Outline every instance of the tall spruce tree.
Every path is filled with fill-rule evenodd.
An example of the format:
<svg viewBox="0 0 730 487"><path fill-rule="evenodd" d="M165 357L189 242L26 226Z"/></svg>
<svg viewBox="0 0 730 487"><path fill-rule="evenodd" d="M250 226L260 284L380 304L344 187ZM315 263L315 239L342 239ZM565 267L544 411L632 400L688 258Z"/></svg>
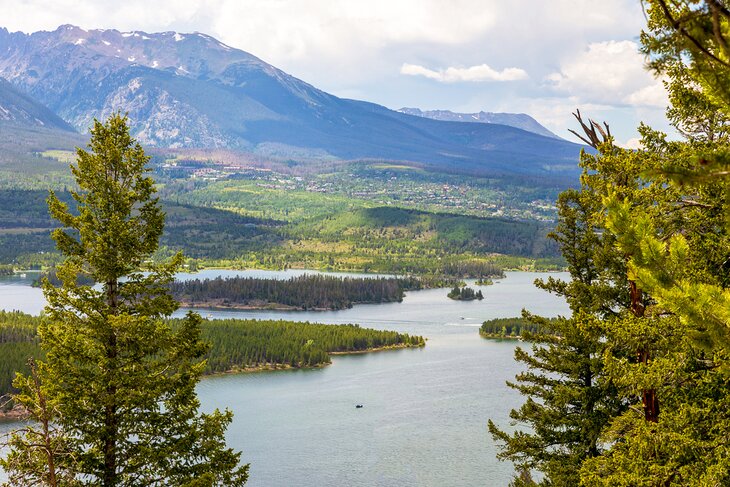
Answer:
<svg viewBox="0 0 730 487"><path fill-rule="evenodd" d="M655 298L650 313L664 317L659 328L632 326L611 330L612 334L633 342L650 337L657 353L649 364L637 365L618 360L609 362L610 373L628 390L655 387L665 407L657 423L649 423L630 411L615 420L604 436L611 446L603 455L585 462L582 472L583 485L680 486L730 485L730 282L730 184L729 171L730 149L726 131L730 113L730 63L729 35L730 13L724 1L678 1L648 0L649 30L641 36L646 54L651 54L653 67L670 78L670 118L688 140L668 143L663 135L646 133L644 147L662 160L654 176L669 178L667 189L679 192L669 219L659 220L644 210L637 211L618 194L607 197L608 226L617 236L617 248L630 255L628 274Z"/></svg>
<svg viewBox="0 0 730 487"><path fill-rule="evenodd" d="M231 412L200 413L195 388L205 365L202 358L208 348L200 336L200 316L191 313L175 330L165 320L178 306L166 290L181 262L180 254L164 265L152 265L150 260L163 230L164 214L155 195L154 180L146 175L148 158L130 135L126 117L115 114L104 123L96 121L91 131L90 151L78 149L76 165L70 167L80 189L72 194L78 205L74 213L51 193L48 201L51 214L64 226L52 233L59 249L67 257L58 270L59 288L46 281L42 287L48 303L39 336L47 357L38 369L39 389L17 397L22 401L31 397L30 411L34 413L36 399L43 397L61 436L62 456L55 464L73 468L75 482L80 485L121 486L242 486L248 477L248 465L239 465L240 454L225 446L224 433L232 418ZM48 449L36 448L32 442L18 440L2 465L12 476L28 474L28 470L48 469ZM81 273L101 284L101 289L76 283ZM18 382L28 392L29 381L20 378Z"/></svg>
<svg viewBox="0 0 730 487"><path fill-rule="evenodd" d="M508 434L490 421L489 428L494 438L503 445L499 458L512 460L519 470L534 468L545 474L541 485L572 486L578 484L580 467L586 459L600 455L604 449L599 435L610 422L637 400L633 397L623 397L605 369L605 357L608 351L621 356L636 355L631 346L615 347L605 339L605 322L630 319L637 304L643 308L646 297L634 292L626 273L626 256L615 247L615 236L606 229L602 198L617 190L638 205L648 204L658 190L657 186L644 184L640 174L647 162L643 157L615 146L607 126L602 127L593 121L585 123L578 111L576 116L585 133L578 136L596 149L596 153L583 153L580 158L583 171L580 190L566 190L557 200L559 223L551 237L557 241L568 264L571 280L566 282L551 278L535 283L540 287L565 298L573 313L572 317L551 321L525 315L539 325L539 332L525 335L527 340L533 342L532 353L518 347L514 357L528 366L528 371L517 376L517 382L508 384L527 397L527 403L510 414L516 424L530 429Z"/></svg>
<svg viewBox="0 0 730 487"><path fill-rule="evenodd" d="M540 325L540 332L526 337L535 343L531 354L518 348L515 357L530 369L517 377L517 384L509 384L529 398L523 407L510 415L518 424L528 426L531 431L508 434L489 424L493 436L504 444L500 457L514 461L520 470L535 468L544 472L543 485L578 485L581 475L585 485L665 485L655 479L671 480L678 455L689 465L677 478L686 480L700 470L696 460L712 451L722 453L721 434L708 434L713 425L722 425L726 403L718 392L724 388L722 376L704 374L709 363L689 337L691 332L678 318L658 309L651 295L658 289L656 283L642 277L635 271L637 263L655 255L636 244L637 235L647 235L648 228L687 233L697 250L684 252L675 262L688 275L722 274L717 266L727 261L727 237L717 233L724 217L723 207L715 198L723 192L707 189L691 196L690 213L678 211L677 203L688 194L676 186L668 186L666 176L645 180L644 173L662 166L666 156L688 149L686 144L667 143L661 135L643 126L644 142L650 149L634 152L596 143L601 152L581 157L584 171L581 191L569 190L558 198L559 223L553 237L559 242L573 279L568 283L551 278L537 285L568 299L574 317L553 322L532 319ZM657 432L669 424L682 428L697 427L694 440L672 443L670 435L678 430L670 427L663 435ZM626 221L643 217L641 234L627 228ZM660 399L666 403L668 417L661 421L658 406ZM678 352L683 354L682 366L669 367ZM691 306L684 300L685 313L706 303ZM707 213L700 219L694 214L699 208ZM719 253L707 241L722 245ZM697 387L675 387L683 381ZM695 407L689 409L692 396L697 400ZM665 272L674 267L667 265L661 267ZM698 414L688 418L687 410ZM680 451L673 457L668 450Z"/></svg>

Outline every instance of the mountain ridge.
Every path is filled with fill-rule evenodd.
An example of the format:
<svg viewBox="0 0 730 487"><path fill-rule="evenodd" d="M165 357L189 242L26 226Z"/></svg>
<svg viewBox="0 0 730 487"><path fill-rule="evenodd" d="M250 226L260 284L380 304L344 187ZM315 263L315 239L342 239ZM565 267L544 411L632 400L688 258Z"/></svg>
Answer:
<svg viewBox="0 0 730 487"><path fill-rule="evenodd" d="M249 53L230 47L205 34L122 32L111 29L89 31L66 24L55 30L27 34L0 29L0 75L44 104L83 133L94 118L103 119L117 109L129 114L133 133L143 144L153 147L190 148L225 148L267 155L274 153L281 158L402 160L423 163L434 169L488 175L511 174L546 174L576 177L579 145L499 124L445 122L400 113L369 102L338 98L292 76Z"/></svg>
<svg viewBox="0 0 730 487"><path fill-rule="evenodd" d="M472 113L466 113L454 112L450 110L422 110L418 108L403 107L397 110L398 112L432 119L446 121L488 123L506 125L549 137L563 139L549 130L528 114L522 113L490 112L483 111Z"/></svg>

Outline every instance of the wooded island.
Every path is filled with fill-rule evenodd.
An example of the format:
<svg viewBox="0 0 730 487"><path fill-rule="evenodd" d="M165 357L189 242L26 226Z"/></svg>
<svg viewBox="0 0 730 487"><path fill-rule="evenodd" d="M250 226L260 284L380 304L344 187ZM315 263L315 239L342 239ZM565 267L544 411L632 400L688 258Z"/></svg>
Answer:
<svg viewBox="0 0 730 487"><path fill-rule="evenodd" d="M325 310L337 310L350 308L355 304L399 302L403 300L405 290L421 289L422 285L419 280L412 278L358 278L306 274L285 280L245 277L237 277L182 281L176 281L169 286L173 296L185 307L252 309Z"/></svg>

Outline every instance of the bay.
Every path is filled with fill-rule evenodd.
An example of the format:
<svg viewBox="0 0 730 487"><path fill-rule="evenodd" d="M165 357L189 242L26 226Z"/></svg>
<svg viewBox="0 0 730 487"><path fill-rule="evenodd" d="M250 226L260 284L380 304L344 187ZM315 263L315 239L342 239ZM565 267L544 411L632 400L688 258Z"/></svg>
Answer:
<svg viewBox="0 0 730 487"><path fill-rule="evenodd" d="M204 379L197 388L204 410L230 408L236 416L228 431L228 445L243 452L243 461L251 463L251 487L328 486L507 486L512 474L512 465L495 460L497 450L486 428L488 418L509 429L509 410L522 404L522 398L504 384L522 370L512 357L518 342L481 339L477 327L486 319L519 315L522 308L550 317L570 312L563 301L532 286L533 280L546 274L508 272L506 278L481 288L486 298L482 301L461 302L448 299L446 289L408 292L402 303L359 305L347 310L316 312L198 310L203 316L293 320L327 323L356 323L364 326L422 335L428 339L425 348L333 357L333 365L320 369L217 376ZM0 307L38 313L44 304L40 291L30 288L31 274L0 279ZM232 271L206 270L179 278L200 278L237 275L287 278L305 271ZM0 434L13 425L0 425ZM568 274L552 274L565 279Z"/></svg>

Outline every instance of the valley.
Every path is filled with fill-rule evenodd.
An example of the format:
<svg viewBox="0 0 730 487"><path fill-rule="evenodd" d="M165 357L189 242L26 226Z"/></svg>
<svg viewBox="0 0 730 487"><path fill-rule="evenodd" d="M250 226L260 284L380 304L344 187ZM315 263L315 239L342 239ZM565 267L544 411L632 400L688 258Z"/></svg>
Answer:
<svg viewBox="0 0 730 487"><path fill-rule="evenodd" d="M0 485L10 487L326 487L627 486L706 487L730 483L730 0L609 0L602 2L275 1L61 2L0 0L4 14L0 31Z"/></svg>

